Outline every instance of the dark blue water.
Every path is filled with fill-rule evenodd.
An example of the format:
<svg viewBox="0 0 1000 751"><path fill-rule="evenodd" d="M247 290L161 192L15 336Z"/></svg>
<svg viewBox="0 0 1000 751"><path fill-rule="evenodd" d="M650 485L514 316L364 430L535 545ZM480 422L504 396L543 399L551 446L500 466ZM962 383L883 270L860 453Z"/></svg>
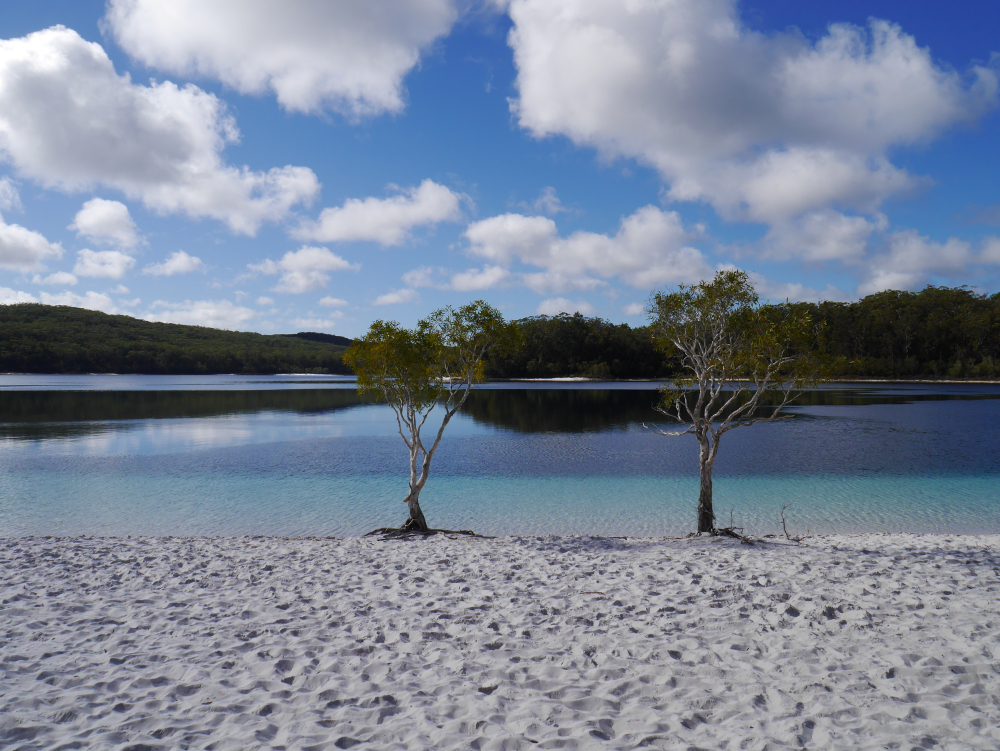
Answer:
<svg viewBox="0 0 1000 751"><path fill-rule="evenodd" d="M405 519L406 451L389 408L358 396L346 378L286 377L0 376L0 535L212 534L353 535ZM838 384L806 393L788 420L732 431L725 436L715 471L716 514L756 534L779 531L782 505L792 532L920 531L1000 533L1000 385ZM657 421L655 384L521 383L493 384L473 394L464 412L449 425L421 500L431 525L493 533L643 535L682 534L692 530L697 492L697 449L693 437L661 437L644 430L642 422Z"/></svg>

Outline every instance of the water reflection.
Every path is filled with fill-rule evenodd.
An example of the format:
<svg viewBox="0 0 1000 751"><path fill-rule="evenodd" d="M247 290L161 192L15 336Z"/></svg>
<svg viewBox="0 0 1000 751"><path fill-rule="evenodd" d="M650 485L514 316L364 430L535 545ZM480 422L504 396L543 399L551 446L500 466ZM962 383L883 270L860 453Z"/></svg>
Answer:
<svg viewBox="0 0 1000 751"><path fill-rule="evenodd" d="M297 382L295 388L283 389L93 391L69 390L0 391L0 438L20 440L68 439L131 430L151 421L234 417L263 417L277 412L292 415L327 415L377 403L371 395L359 395L354 388L304 388ZM473 392L461 412L478 427L523 433L591 433L626 430L641 423L665 423L666 417L654 409L660 395L648 384L628 384L615 389L614 384L601 384L603 388L584 388L579 384L561 388L542 387L538 384L493 384ZM923 386L914 384L865 386L837 384L802 392L794 403L792 413L799 417L830 415L826 407L864 407L944 401L1000 400L1000 385ZM394 434L396 425L386 409L380 418Z"/></svg>
<svg viewBox="0 0 1000 751"><path fill-rule="evenodd" d="M154 390L135 380L135 388L114 391L44 390L0 391L0 436L7 437L0 455L0 536L29 534L357 534L382 524L399 522L406 488L406 452L390 410L358 395L351 384L252 388L245 379L237 390L212 388L189 379L171 382L175 390ZM715 469L717 509L723 514L735 507L738 523L756 532L772 531L782 503L795 501L791 518L797 531L915 530L1000 531L1000 385L835 384L803 394L793 419L729 433ZM663 418L652 409L659 396L652 384L491 384L473 393L462 415L451 424L435 461L425 510L437 524L492 533L674 534L690 531L697 492L697 453L694 438L656 438L638 424Z"/></svg>
<svg viewBox="0 0 1000 751"><path fill-rule="evenodd" d="M837 384L801 391L794 402L795 407L828 406L905 405L920 402L949 401L990 400L1000 399L1000 385L983 384L979 385L952 384L924 386L915 384L902 384L885 387L871 387L844 385Z"/></svg>
<svg viewBox="0 0 1000 751"><path fill-rule="evenodd" d="M541 433L554 432L569 433L623 430L636 423L656 421L663 416L652 408L659 400L659 392L648 390L607 390L551 389L510 390L491 389L472 392L462 410L478 424L525 433Z"/></svg>
<svg viewBox="0 0 1000 751"><path fill-rule="evenodd" d="M133 429L144 421L252 415L280 412L305 415L330 413L372 403L373 399L360 395L353 389L311 389L307 390L217 391L34 391L0 392L0 438L27 440L70 438Z"/></svg>
<svg viewBox="0 0 1000 751"><path fill-rule="evenodd" d="M0 374L0 391L39 391L43 390L110 391L225 390L252 390L312 388L354 388L356 380L353 376L335 376L308 374L258 375L249 376L232 374L208 375L139 375L105 374L72 375L54 374L6 374Z"/></svg>
<svg viewBox="0 0 1000 751"><path fill-rule="evenodd" d="M624 430L637 424L670 422L667 417L654 409L661 397L657 391L650 389L578 389L503 389L477 390L471 394L463 410L478 424L525 433L568 433ZM839 384L800 392L792 405L794 416L809 416L811 407L851 407L881 405L900 405L926 401L971 400L1000 399L1000 388L988 386L980 389L960 386L933 391L924 387L903 385L890 388L881 387L873 388ZM764 405L755 415L764 416L773 409Z"/></svg>

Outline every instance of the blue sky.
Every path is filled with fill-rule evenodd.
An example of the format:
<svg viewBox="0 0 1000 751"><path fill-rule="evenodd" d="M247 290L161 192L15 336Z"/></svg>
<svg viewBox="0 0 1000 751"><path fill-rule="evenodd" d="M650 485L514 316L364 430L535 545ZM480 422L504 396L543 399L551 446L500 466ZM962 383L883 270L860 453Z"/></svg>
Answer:
<svg viewBox="0 0 1000 751"><path fill-rule="evenodd" d="M966 284L991 294L1000 290L1000 86L1000 3L970 0L953 6L895 1L689 0L513 0L506 2L415 0L337 4L315 0L250 3L240 0L3 3L0 29L0 303L27 301L74 305L156 320L279 333L310 329L357 336L377 317L410 324L437 307L485 298L513 318L567 310L639 325L649 291L710 277L719 267L742 267L768 299L851 300L878 290Z"/></svg>

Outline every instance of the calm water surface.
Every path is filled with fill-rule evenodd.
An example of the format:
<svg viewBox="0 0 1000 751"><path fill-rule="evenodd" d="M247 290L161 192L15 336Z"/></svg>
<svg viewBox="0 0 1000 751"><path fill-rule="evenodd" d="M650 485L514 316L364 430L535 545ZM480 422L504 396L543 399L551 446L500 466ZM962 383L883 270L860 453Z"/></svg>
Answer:
<svg viewBox="0 0 1000 751"><path fill-rule="evenodd" d="M339 377L0 376L0 536L39 535L211 534L352 535L405 520L407 456L390 409L357 395L352 380ZM1000 384L836 384L805 393L788 420L727 433L715 469L715 508L721 522L733 521L755 535L779 531L782 504L792 532L920 531L1000 533ZM697 449L694 437L666 438L649 433L641 423L658 422L656 383L544 383L496 383L477 390L447 430L421 501L431 524L491 533L635 535L684 534L694 526L697 491Z"/></svg>

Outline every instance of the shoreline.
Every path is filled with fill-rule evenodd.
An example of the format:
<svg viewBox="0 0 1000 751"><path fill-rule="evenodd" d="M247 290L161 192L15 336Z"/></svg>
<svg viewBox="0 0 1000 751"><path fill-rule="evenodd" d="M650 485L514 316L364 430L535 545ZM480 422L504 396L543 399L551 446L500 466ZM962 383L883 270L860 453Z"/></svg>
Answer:
<svg viewBox="0 0 1000 751"><path fill-rule="evenodd" d="M0 676L0 743L26 750L59 746L244 749L254 747L392 749L433 748L784 748L867 749L927 747L997 748L1000 741L1000 535L863 533L813 536L799 544L775 537L750 546L728 538L502 537L491 539L439 535L429 540L380 541L376 538L242 537L0 538Z"/></svg>
<svg viewBox="0 0 1000 751"><path fill-rule="evenodd" d="M0 544L34 541L104 541L108 542L149 541L229 541L244 540L278 541L349 542L382 541L378 535L278 535L249 533L245 534L149 534L101 535L97 534L67 535L52 534L0 536ZM432 542L436 539L466 539L470 541L587 541L603 541L618 540L640 542L666 542L723 540L727 537L692 532L681 536L661 535L543 534L515 533L490 535L484 534L467 535L460 532L447 530L422 537L416 536L399 541ZM969 532L965 531L886 531L882 532L841 532L809 534L787 539L784 534L746 535L750 543L806 545L807 541L822 541L832 539L878 538L883 537L932 538L995 538L1000 545L1000 531Z"/></svg>
<svg viewBox="0 0 1000 751"><path fill-rule="evenodd" d="M356 376L347 374L319 373L206 373L166 374L97 372L89 373L54 373L0 372L0 376L55 376L92 377L97 376L174 378L197 377L273 378L294 377L317 377L347 381L356 380ZM992 385L1000 384L1000 379L911 378L903 379L871 378L832 378L824 380L819 384L882 383L907 384L959 384ZM600 383L639 383L662 384L670 379L615 379L580 376L563 376L565 377L488 379L483 383L581 383L585 382Z"/></svg>

